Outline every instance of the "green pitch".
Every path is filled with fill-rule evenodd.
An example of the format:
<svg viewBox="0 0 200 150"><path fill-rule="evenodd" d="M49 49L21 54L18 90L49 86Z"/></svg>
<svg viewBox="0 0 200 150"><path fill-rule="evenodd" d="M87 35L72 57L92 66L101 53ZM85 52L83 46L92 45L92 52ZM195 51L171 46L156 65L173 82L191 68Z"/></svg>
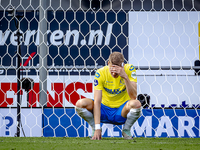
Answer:
<svg viewBox="0 0 200 150"><path fill-rule="evenodd" d="M200 139L198 138L135 138L132 140L125 140L122 138L104 138L103 137L101 141L93 141L89 139L91 138L68 138L48 137L0 137L0 150L132 150L130 149L137 150L175 150L195 150L200 149Z"/></svg>

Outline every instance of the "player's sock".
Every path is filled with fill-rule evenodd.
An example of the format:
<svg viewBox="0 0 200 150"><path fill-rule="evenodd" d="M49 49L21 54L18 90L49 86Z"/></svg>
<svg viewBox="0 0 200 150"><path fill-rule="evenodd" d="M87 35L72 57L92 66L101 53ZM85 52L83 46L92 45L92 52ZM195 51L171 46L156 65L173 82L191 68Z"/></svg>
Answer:
<svg viewBox="0 0 200 150"><path fill-rule="evenodd" d="M140 116L141 112L141 108L135 109L131 108L133 109L130 109L129 113L127 115L127 119L124 125L123 130L130 130L132 126L135 122Z"/></svg>
<svg viewBox="0 0 200 150"><path fill-rule="evenodd" d="M124 139L132 139L132 136L130 130L132 126L135 122L140 116L141 112L141 108L137 108L139 109L130 109L129 113L127 115L127 119L125 123L122 131L122 136L123 134Z"/></svg>
<svg viewBox="0 0 200 150"><path fill-rule="evenodd" d="M77 107L76 108L75 107L76 111L80 117L82 117L92 128L93 131L95 128L94 117L92 113L85 108L81 108Z"/></svg>

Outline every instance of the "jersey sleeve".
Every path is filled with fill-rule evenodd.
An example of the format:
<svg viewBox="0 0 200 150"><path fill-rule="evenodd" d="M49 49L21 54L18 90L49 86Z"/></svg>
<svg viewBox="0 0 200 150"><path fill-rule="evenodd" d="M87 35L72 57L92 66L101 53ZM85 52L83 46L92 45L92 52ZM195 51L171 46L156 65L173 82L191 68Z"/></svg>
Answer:
<svg viewBox="0 0 200 150"><path fill-rule="evenodd" d="M94 86L94 90L103 90L103 73L99 70L97 70L95 74L93 86Z"/></svg>
<svg viewBox="0 0 200 150"><path fill-rule="evenodd" d="M137 82L136 70L134 66L131 64L129 64L127 70L128 73L127 74L129 78L130 81Z"/></svg>

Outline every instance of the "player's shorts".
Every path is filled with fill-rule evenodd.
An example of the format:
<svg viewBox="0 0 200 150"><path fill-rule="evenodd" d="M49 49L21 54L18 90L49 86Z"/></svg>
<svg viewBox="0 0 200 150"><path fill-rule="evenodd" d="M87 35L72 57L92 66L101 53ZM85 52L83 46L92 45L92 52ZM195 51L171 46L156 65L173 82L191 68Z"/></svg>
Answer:
<svg viewBox="0 0 200 150"><path fill-rule="evenodd" d="M118 125L123 124L125 123L126 119L127 118L122 117L121 114L123 108L128 101L127 101L118 108L112 108L105 105L101 103L101 123L109 123Z"/></svg>

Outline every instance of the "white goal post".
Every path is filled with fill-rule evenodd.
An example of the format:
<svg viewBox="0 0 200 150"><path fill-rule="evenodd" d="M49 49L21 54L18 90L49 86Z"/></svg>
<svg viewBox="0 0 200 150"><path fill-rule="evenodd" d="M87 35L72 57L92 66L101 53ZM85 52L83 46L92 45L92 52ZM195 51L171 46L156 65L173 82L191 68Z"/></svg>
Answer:
<svg viewBox="0 0 200 150"><path fill-rule="evenodd" d="M106 65L110 53L118 51L124 54L125 62L133 64L137 71L138 99L145 101L141 116L131 129L134 137L200 137L200 131L200 50L200 2L196 0L114 0L61 0L57 1L51 0L0 0L0 7L0 127L0 136L26 136L85 137L91 135L91 130L87 123L77 115L73 107L78 99L85 97L93 98L93 79L96 70ZM121 137L122 125L101 124L103 137Z"/></svg>

